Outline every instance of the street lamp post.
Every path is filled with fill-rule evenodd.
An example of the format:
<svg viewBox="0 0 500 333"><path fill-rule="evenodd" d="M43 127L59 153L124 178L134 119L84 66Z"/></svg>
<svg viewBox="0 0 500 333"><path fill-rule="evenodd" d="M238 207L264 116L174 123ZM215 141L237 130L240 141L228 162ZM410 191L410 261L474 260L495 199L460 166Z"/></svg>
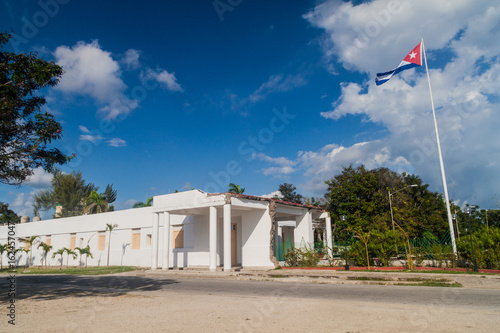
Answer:
<svg viewBox="0 0 500 333"><path fill-rule="evenodd" d="M452 216L452 217L455 222L456 227L457 231L457 236L458 240L460 238L459 229L457 217L456 211Z"/></svg>
<svg viewBox="0 0 500 333"><path fill-rule="evenodd" d="M345 270L349 270L350 268L348 264L347 257L347 234L346 232L345 239L344 247L345 259L345 267L344 265ZM341 215L341 219L344 223L346 220L346 215Z"/></svg>
<svg viewBox="0 0 500 333"><path fill-rule="evenodd" d="M474 272L478 272L477 265L475 259L473 245L471 229L470 216L470 209L471 208L467 207L465 208L465 212L468 216L468 221L470 240L471 246L471 250L473 265L473 270Z"/></svg>

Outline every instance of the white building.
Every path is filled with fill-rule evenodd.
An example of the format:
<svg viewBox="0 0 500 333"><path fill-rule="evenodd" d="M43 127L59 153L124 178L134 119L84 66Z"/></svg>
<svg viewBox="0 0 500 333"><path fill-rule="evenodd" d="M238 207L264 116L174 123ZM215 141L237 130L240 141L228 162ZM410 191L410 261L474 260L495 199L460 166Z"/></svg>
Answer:
<svg viewBox="0 0 500 333"><path fill-rule="evenodd" d="M53 246L52 250L47 257L47 265L61 265L61 256L51 257L58 249L90 246L93 258L88 258L88 266L106 266L109 246L109 264L167 269L188 267L207 268L214 271L218 267L228 270L234 267L274 267L277 263L275 255L276 244L280 244L281 240L289 239L298 246L304 244L313 245L313 225L322 224L327 231L331 231L331 221L328 213L317 207L284 202L279 200L229 193L211 194L196 190L154 197L153 206L105 213L17 224L15 226L15 238L25 239L31 236L39 236L38 240ZM41 265L43 257L42 248L33 247L32 265ZM0 226L0 244L7 244L8 226ZM84 265L86 260L69 256L69 266ZM26 253L22 252L22 256L16 256L18 265L23 266L28 259ZM106 230L107 224L118 225L110 232ZM27 246L23 241L17 241L16 248ZM3 264L7 264L7 256L5 252L2 259ZM327 240L331 242L331 232L325 235ZM64 266L67 259L65 254L63 258Z"/></svg>

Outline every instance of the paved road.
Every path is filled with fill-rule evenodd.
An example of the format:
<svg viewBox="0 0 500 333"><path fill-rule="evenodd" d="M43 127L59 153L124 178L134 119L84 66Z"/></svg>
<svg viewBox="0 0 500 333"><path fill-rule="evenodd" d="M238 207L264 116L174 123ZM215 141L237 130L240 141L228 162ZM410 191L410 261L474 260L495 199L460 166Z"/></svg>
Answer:
<svg viewBox="0 0 500 333"><path fill-rule="evenodd" d="M17 330L25 332L152 332L282 332L419 332L500 332L500 289L482 289L421 287L339 284L319 284L287 281L283 279L276 281L257 281L226 279L198 279L174 276L54 276L17 276ZM0 331L7 331L10 327L5 319L0 321ZM0 290L6 290L8 279L1 277Z"/></svg>
<svg viewBox="0 0 500 333"><path fill-rule="evenodd" d="M40 276L25 276L17 276L18 298L51 299L59 296L81 294L81 296L104 294L117 294L170 291L203 295L216 295L242 297L271 295L289 298L356 301L368 303L376 303L425 305L438 303L444 306L452 306L456 308L480 308L500 311L500 290L452 288L363 285L337 284L319 284L279 281L258 281L219 279L205 279L123 276L68 276L62 275ZM1 279L0 288L4 289L6 279Z"/></svg>

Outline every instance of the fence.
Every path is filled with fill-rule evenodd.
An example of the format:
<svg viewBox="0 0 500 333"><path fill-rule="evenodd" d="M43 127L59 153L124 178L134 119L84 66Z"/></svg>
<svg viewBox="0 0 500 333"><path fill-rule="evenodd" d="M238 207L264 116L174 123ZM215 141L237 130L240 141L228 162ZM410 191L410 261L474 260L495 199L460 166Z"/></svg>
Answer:
<svg viewBox="0 0 500 333"><path fill-rule="evenodd" d="M426 231L421 239L410 239L410 244L412 256L417 262L417 265L422 263L425 259L433 261L432 265L442 266L443 261L453 260L453 253L450 234L448 231L440 237L438 237ZM302 239L300 243L293 243L289 237L283 242L276 242L274 251L278 261L283 261L286 253L294 248L309 248L311 245L307 243ZM332 243L332 249L333 259L343 259L346 253L349 255L352 245L360 240L350 236L349 238ZM314 250L320 255L328 253L324 242L314 242ZM394 253L394 257L405 258L408 250L407 243L399 247L399 253ZM372 258L376 253L371 253ZM372 239L371 243L376 239Z"/></svg>

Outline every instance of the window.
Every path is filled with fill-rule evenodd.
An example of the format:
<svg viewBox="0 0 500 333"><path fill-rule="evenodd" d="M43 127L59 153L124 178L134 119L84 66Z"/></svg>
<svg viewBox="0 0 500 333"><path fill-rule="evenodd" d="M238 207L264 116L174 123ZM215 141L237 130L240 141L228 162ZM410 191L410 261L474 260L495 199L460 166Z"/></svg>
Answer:
<svg viewBox="0 0 500 333"><path fill-rule="evenodd" d="M46 238L45 243L50 246L51 244L51 235L47 235Z"/></svg>
<svg viewBox="0 0 500 333"><path fill-rule="evenodd" d="M173 248L183 248L184 246L184 238L183 233L182 226L174 226L173 229Z"/></svg>
<svg viewBox="0 0 500 333"><path fill-rule="evenodd" d="M82 248L83 248L84 240L83 238L80 238L79 243L79 247Z"/></svg>
<svg viewBox="0 0 500 333"><path fill-rule="evenodd" d="M146 237L146 245L147 243L150 247L152 244L152 236L151 234L147 234Z"/></svg>
<svg viewBox="0 0 500 333"><path fill-rule="evenodd" d="M139 229L132 229L132 240L131 249L140 249L140 244L141 230Z"/></svg>
<svg viewBox="0 0 500 333"><path fill-rule="evenodd" d="M105 244L106 236L105 231L101 231L99 232L98 241L98 250L104 250L105 248Z"/></svg>
<svg viewBox="0 0 500 333"><path fill-rule="evenodd" d="M76 246L76 233L72 233L71 235L70 233L70 241L69 248L70 250L74 250Z"/></svg>

